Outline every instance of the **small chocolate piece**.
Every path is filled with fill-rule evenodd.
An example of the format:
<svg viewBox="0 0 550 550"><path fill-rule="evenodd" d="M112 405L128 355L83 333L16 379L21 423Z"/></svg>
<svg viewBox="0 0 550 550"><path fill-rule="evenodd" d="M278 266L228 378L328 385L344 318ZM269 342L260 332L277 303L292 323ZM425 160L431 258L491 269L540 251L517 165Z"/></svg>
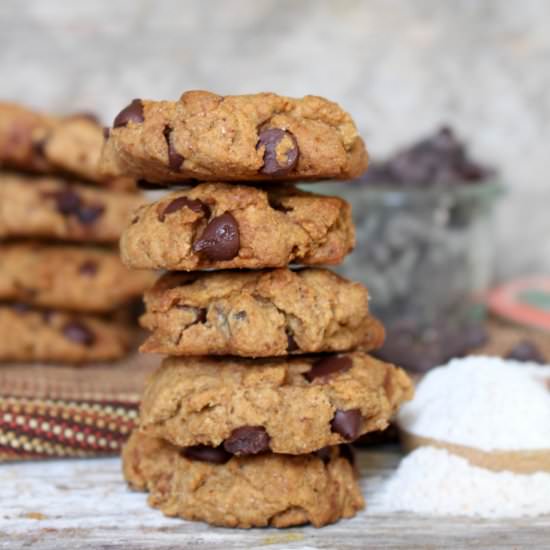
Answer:
<svg viewBox="0 0 550 550"><path fill-rule="evenodd" d="M345 372L352 368L353 364L351 358L347 356L330 356L321 359L315 362L310 370L304 374L305 378L310 382L319 377L325 378L337 373Z"/></svg>
<svg viewBox="0 0 550 550"><path fill-rule="evenodd" d="M168 152L168 164L171 170L175 171L179 171L184 161L184 157L177 152L170 138L171 134L173 130L170 126L165 126L163 133L167 144Z"/></svg>
<svg viewBox="0 0 550 550"><path fill-rule="evenodd" d="M294 338L292 333L290 333L287 329L287 352L292 352L297 351L300 349L297 343Z"/></svg>
<svg viewBox="0 0 550 550"><path fill-rule="evenodd" d="M238 223L231 213L227 212L211 220L200 237L193 245L193 251L204 254L209 260L216 261L226 261L232 259L239 254L240 244L240 239Z"/></svg>
<svg viewBox="0 0 550 550"><path fill-rule="evenodd" d="M207 219L210 215L210 207L198 199L189 199L188 197L182 196L173 200L167 204L158 216L159 221L164 222L167 215L180 210L185 207L186 207L197 213L202 213Z"/></svg>
<svg viewBox="0 0 550 550"><path fill-rule="evenodd" d="M288 174L296 166L299 155L299 149L295 137L288 131L283 130L279 128L269 128L260 130L257 148L264 146L264 164L260 171L265 175L276 176L282 176ZM284 148L278 152L280 145Z"/></svg>
<svg viewBox="0 0 550 550"><path fill-rule="evenodd" d="M56 207L59 213L66 216L79 213L81 205L81 200L79 195L71 189L66 189L61 191L45 193L45 196L54 199L56 203Z"/></svg>
<svg viewBox="0 0 550 550"><path fill-rule="evenodd" d="M346 440L351 441L357 438L360 432L361 422L361 414L360 409L351 409L345 411L337 410L331 422L331 430L336 433L340 434Z"/></svg>
<svg viewBox="0 0 550 550"><path fill-rule="evenodd" d="M94 276L98 271L98 265L96 261L92 260L87 260L83 262L82 262L80 266L79 267L79 273L83 275L92 276Z"/></svg>
<svg viewBox="0 0 550 550"><path fill-rule="evenodd" d="M548 363L542 353L535 343L529 340L522 340L517 343L508 353L505 358L521 362L531 362L540 364L544 364Z"/></svg>
<svg viewBox="0 0 550 550"><path fill-rule="evenodd" d="M81 224L85 225L89 225L95 223L98 218L102 215L105 209L104 205L81 205L81 206L77 213L77 217Z"/></svg>
<svg viewBox="0 0 550 550"><path fill-rule="evenodd" d="M270 450L270 438L265 429L260 426L244 426L233 430L229 438L224 441L223 445L226 451L232 454L239 455L248 455L262 453Z"/></svg>
<svg viewBox="0 0 550 550"><path fill-rule="evenodd" d="M88 347L94 344L95 340L95 335L88 327L81 322L75 320L67 322L62 328L62 332L65 337L75 343Z"/></svg>
<svg viewBox="0 0 550 550"><path fill-rule="evenodd" d="M126 126L129 122L142 123L144 120L143 105L140 99L135 99L117 115L114 120L113 125L114 128L122 127Z"/></svg>
<svg viewBox="0 0 550 550"><path fill-rule="evenodd" d="M204 445L196 445L194 446L186 447L182 449L181 453L186 459L194 460L216 464L224 464L229 461L232 455L225 450L222 446L216 447L211 447Z"/></svg>
<svg viewBox="0 0 550 550"><path fill-rule="evenodd" d="M207 320L207 309L205 308L199 308L197 311L196 319L196 323L205 323Z"/></svg>

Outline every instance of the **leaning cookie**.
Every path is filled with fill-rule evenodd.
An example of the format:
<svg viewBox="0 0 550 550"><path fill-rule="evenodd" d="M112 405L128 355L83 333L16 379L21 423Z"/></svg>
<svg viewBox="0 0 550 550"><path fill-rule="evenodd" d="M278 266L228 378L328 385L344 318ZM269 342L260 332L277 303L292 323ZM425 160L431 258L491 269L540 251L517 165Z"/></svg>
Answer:
<svg viewBox="0 0 550 550"><path fill-rule="evenodd" d="M117 242L122 232L130 221L134 210L145 202L144 196L134 193L118 192L95 188L52 177L37 177L5 173L0 176L0 238L42 238L101 243L112 243Z"/></svg>
<svg viewBox="0 0 550 550"><path fill-rule="evenodd" d="M162 440L133 433L123 451L123 469L125 477L131 487L149 492L149 503L168 516L177 516L190 520L204 521L213 525L244 528L270 526L279 528L310 523L318 527L352 516L365 505L358 487L353 466L350 462L348 453L338 447L328 448L317 454L293 456L268 453L251 457L234 457L221 448L195 447L180 449Z"/></svg>
<svg viewBox="0 0 550 550"><path fill-rule="evenodd" d="M127 304L140 297L143 292L153 284L155 274L145 271L130 271L122 264L117 251L100 248L33 242L0 243L0 300L22 302L36 306L94 313L109 312Z"/></svg>
<svg viewBox="0 0 550 550"><path fill-rule="evenodd" d="M9 168L45 174L67 174L93 182L113 189L136 190L135 181L127 177L105 177L99 170L99 162L104 142L103 129L94 116L84 113L61 117L57 117L36 112L14 103L0 102L0 167Z"/></svg>
<svg viewBox="0 0 550 550"><path fill-rule="evenodd" d="M123 357L129 349L135 331L126 324L94 317L50 310L36 310L22 304L4 305L0 306L0 362L33 362L79 364L87 362L114 360Z"/></svg>
<svg viewBox="0 0 550 550"><path fill-rule="evenodd" d="M347 179L359 176L366 170L368 160L364 144L351 117L336 104L321 97L309 96L297 99L266 93L238 96L221 96L205 91L191 91L183 94L178 101L149 101L136 99L116 116L103 153L102 166L105 173L112 176L125 175L158 183L190 180L209 181L262 181L271 184L278 181L301 181L327 179Z"/></svg>
<svg viewBox="0 0 550 550"><path fill-rule="evenodd" d="M293 187L282 186L266 189L222 183L204 183L193 188L173 193L160 200L139 209L121 238L121 254L124 262L129 268L178 270L189 271L209 268L213 269L283 267L294 262L308 265L337 264L351 251L355 243L355 238L350 205L341 198L305 193Z"/></svg>
<svg viewBox="0 0 550 550"><path fill-rule="evenodd" d="M412 384L404 371L360 352L346 354L263 360L228 358L168 358L151 378L145 390L141 406L140 427L142 433L167 440L178 446L208 445L213 446L223 445L227 451L236 454L255 454L270 450L276 453L301 454L353 440L366 432L384 429L400 404L412 396Z"/></svg>
<svg viewBox="0 0 550 550"><path fill-rule="evenodd" d="M177 355L231 355L253 357L270 357L317 352L340 351L358 348L368 351L380 347L384 340L384 327L369 313L367 289L360 284L349 281L325 269L309 268L293 271L285 268L268 271L227 271L211 273L172 273L164 275L145 295L146 312L141 319L142 325L153 333L142 346L141 351Z"/></svg>

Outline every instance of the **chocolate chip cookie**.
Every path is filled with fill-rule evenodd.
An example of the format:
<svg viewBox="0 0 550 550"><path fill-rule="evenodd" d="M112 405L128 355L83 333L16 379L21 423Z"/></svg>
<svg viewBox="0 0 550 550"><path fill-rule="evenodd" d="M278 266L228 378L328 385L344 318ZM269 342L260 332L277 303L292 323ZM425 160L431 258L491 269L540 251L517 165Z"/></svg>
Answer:
<svg viewBox="0 0 550 550"><path fill-rule="evenodd" d="M164 275L145 295L146 312L141 319L142 326L153 332L140 351L177 355L232 355L254 357L268 357L326 351L342 351L360 347L366 351L380 347L384 340L384 327L368 313L368 290L359 283L353 283L325 269L309 268L293 271L285 268L268 271L228 271L213 273L173 273Z"/></svg>
<svg viewBox="0 0 550 550"><path fill-rule="evenodd" d="M7 173L0 175L0 239L11 237L42 238L89 242L106 243L117 242L122 232L131 219L133 211L146 201L140 194L109 191L78 184L51 177L34 177Z"/></svg>
<svg viewBox="0 0 550 550"><path fill-rule="evenodd" d="M98 313L111 311L127 304L138 297L153 284L154 274L147 271L130 271L122 264L117 251L88 247L79 247L72 245L58 245L35 242L16 243L0 244L0 300L23 302L37 306Z"/></svg>
<svg viewBox="0 0 550 550"><path fill-rule="evenodd" d="M86 113L76 114L62 118L39 113L13 103L0 102L0 167L4 167L45 174L69 174L113 189L136 190L134 179L126 177L105 177L99 170L99 161L104 143L103 129L95 117Z"/></svg>
<svg viewBox="0 0 550 550"><path fill-rule="evenodd" d="M324 447L354 440L364 433L385 428L400 404L412 396L412 385L404 371L360 352L351 352L346 354L263 360L228 358L168 358L151 378L143 396L140 418L140 428L144 434L165 439L178 446L206 445L223 447L232 454L255 454L268 451L292 454L309 453Z"/></svg>
<svg viewBox="0 0 550 550"><path fill-rule="evenodd" d="M183 94L178 102L135 99L116 116L105 146L102 162L104 173L112 176L127 175L153 182L179 182L187 180L212 181L259 181L270 183L284 181L332 179L349 179L361 175L366 169L368 161L364 145L350 116L336 104L320 97L311 96L295 99L268 93L238 96L221 96L205 91L191 91Z"/></svg>
<svg viewBox="0 0 550 550"><path fill-rule="evenodd" d="M222 448L192 447L181 449L159 439L147 437L134 432L123 451L123 469L125 478L133 489L149 491L149 503L168 516L177 516L190 520L204 521L214 525L245 528L266 526L285 527L310 523L318 527L352 516L365 506L357 484L354 469L348 458L348 454L336 447L324 449L321 453L292 456L267 453L251 457L233 456Z"/></svg>
<svg viewBox="0 0 550 550"><path fill-rule="evenodd" d="M126 324L91 316L72 314L58 311L33 309L23 304L0 305L0 362L32 362L81 364L85 362L114 360L122 357L129 349L134 331Z"/></svg>
<svg viewBox="0 0 550 550"><path fill-rule="evenodd" d="M293 262L311 265L339 263L354 246L355 238L350 205L340 198L305 193L293 187L284 187L264 189L247 186L222 183L204 183L193 188L173 193L156 202L139 208L121 240L121 252L124 263L130 268L180 270L189 271L209 268L213 269L283 267Z"/></svg>

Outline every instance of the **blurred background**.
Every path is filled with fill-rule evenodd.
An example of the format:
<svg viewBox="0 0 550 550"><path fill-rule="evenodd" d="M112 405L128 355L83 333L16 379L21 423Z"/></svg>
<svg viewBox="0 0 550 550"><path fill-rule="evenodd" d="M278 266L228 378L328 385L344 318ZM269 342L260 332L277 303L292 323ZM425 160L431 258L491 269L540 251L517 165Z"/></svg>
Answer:
<svg viewBox="0 0 550 550"><path fill-rule="evenodd" d="M373 158L382 158L438 128L443 123L451 125L468 144L472 157L496 169L508 192L498 204L494 229L496 281L523 274L550 270L550 217L546 209L550 202L548 145L550 141L550 35L548 28L550 4L543 0L523 0L521 4L496 0L415 0L212 0L205 2L178 0L96 0L90 3L67 0L1 0L0 5L0 65L3 99L16 100L48 111L96 110L106 123L133 97L176 99L187 88L205 88L224 94L269 90L295 97L314 92L339 102L355 117Z"/></svg>

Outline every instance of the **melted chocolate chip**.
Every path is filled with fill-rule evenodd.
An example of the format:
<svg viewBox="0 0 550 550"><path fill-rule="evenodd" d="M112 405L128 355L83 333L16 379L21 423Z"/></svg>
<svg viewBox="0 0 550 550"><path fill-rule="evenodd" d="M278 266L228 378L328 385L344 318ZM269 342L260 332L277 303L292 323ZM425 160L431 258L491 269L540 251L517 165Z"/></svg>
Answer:
<svg viewBox="0 0 550 550"><path fill-rule="evenodd" d="M71 189L66 189L61 191L47 192L44 196L55 199L56 207L59 213L66 216L79 213L81 205L81 200L79 195Z"/></svg>
<svg viewBox="0 0 550 550"><path fill-rule="evenodd" d="M260 131L257 148L264 146L264 164L260 171L263 174L273 176L282 176L288 174L296 166L299 155L299 149L295 138L290 132L277 128L269 128ZM284 148L278 154L277 150L281 144Z"/></svg>
<svg viewBox="0 0 550 550"><path fill-rule="evenodd" d="M95 223L99 217L103 215L105 208L103 205L81 205L81 206L77 213L77 216L81 224L85 225L89 225Z"/></svg>
<svg viewBox="0 0 550 550"><path fill-rule="evenodd" d="M167 144L168 152L168 164L171 170L175 171L179 171L184 161L184 157L177 152L172 142L170 137L173 130L170 126L165 126L163 133Z"/></svg>
<svg viewBox="0 0 550 550"><path fill-rule="evenodd" d="M211 447L203 445L197 445L195 446L186 447L182 449L181 453L186 459L194 460L216 464L224 464L229 461L232 455L225 450L222 446L216 447Z"/></svg>
<svg viewBox="0 0 550 550"><path fill-rule="evenodd" d="M287 352L292 352L297 351L300 349L292 334L287 330Z"/></svg>
<svg viewBox="0 0 550 550"><path fill-rule="evenodd" d="M547 362L542 353L535 343L529 340L522 340L515 345L506 356L506 359L510 359L521 362L532 362L540 364L546 364Z"/></svg>
<svg viewBox="0 0 550 550"><path fill-rule="evenodd" d="M361 426L361 413L359 409L351 409L346 411L337 410L331 422L331 430L336 433L337 433L347 440L353 440L357 438L359 434Z"/></svg>
<svg viewBox="0 0 550 550"><path fill-rule="evenodd" d="M166 206L158 216L159 221L164 222L166 216L180 210L185 207L190 209L195 212L203 214L207 219L210 215L210 207L198 199L193 199L183 196L175 199L168 203Z"/></svg>
<svg viewBox="0 0 550 550"><path fill-rule="evenodd" d="M270 450L270 438L265 429L260 426L244 426L233 430L229 438L224 441L223 445L226 451L232 454L241 455L246 455L262 453Z"/></svg>
<svg viewBox="0 0 550 550"><path fill-rule="evenodd" d="M238 223L231 213L226 213L211 220L200 237L193 243L193 250L202 254L211 261L225 261L230 260L237 256L240 248L240 239Z"/></svg>
<svg viewBox="0 0 550 550"><path fill-rule="evenodd" d="M126 126L129 122L142 123L144 120L143 109L143 105L140 99L135 99L117 115L114 120L113 125L114 128L122 127Z"/></svg>
<svg viewBox="0 0 550 550"><path fill-rule="evenodd" d="M311 370L304 374L305 378L310 382L319 377L328 377L334 374L345 372L352 368L353 363L350 357L346 356L328 356L330 357L323 358L313 363Z"/></svg>
<svg viewBox="0 0 550 550"><path fill-rule="evenodd" d="M62 332L65 337L75 343L88 347L94 344L95 340L95 334L85 325L78 321L68 321L62 328Z"/></svg>
<svg viewBox="0 0 550 550"><path fill-rule="evenodd" d="M97 273L98 269L98 265L96 261L92 260L86 260L80 264L79 269L79 273L83 275L92 276L93 276Z"/></svg>

